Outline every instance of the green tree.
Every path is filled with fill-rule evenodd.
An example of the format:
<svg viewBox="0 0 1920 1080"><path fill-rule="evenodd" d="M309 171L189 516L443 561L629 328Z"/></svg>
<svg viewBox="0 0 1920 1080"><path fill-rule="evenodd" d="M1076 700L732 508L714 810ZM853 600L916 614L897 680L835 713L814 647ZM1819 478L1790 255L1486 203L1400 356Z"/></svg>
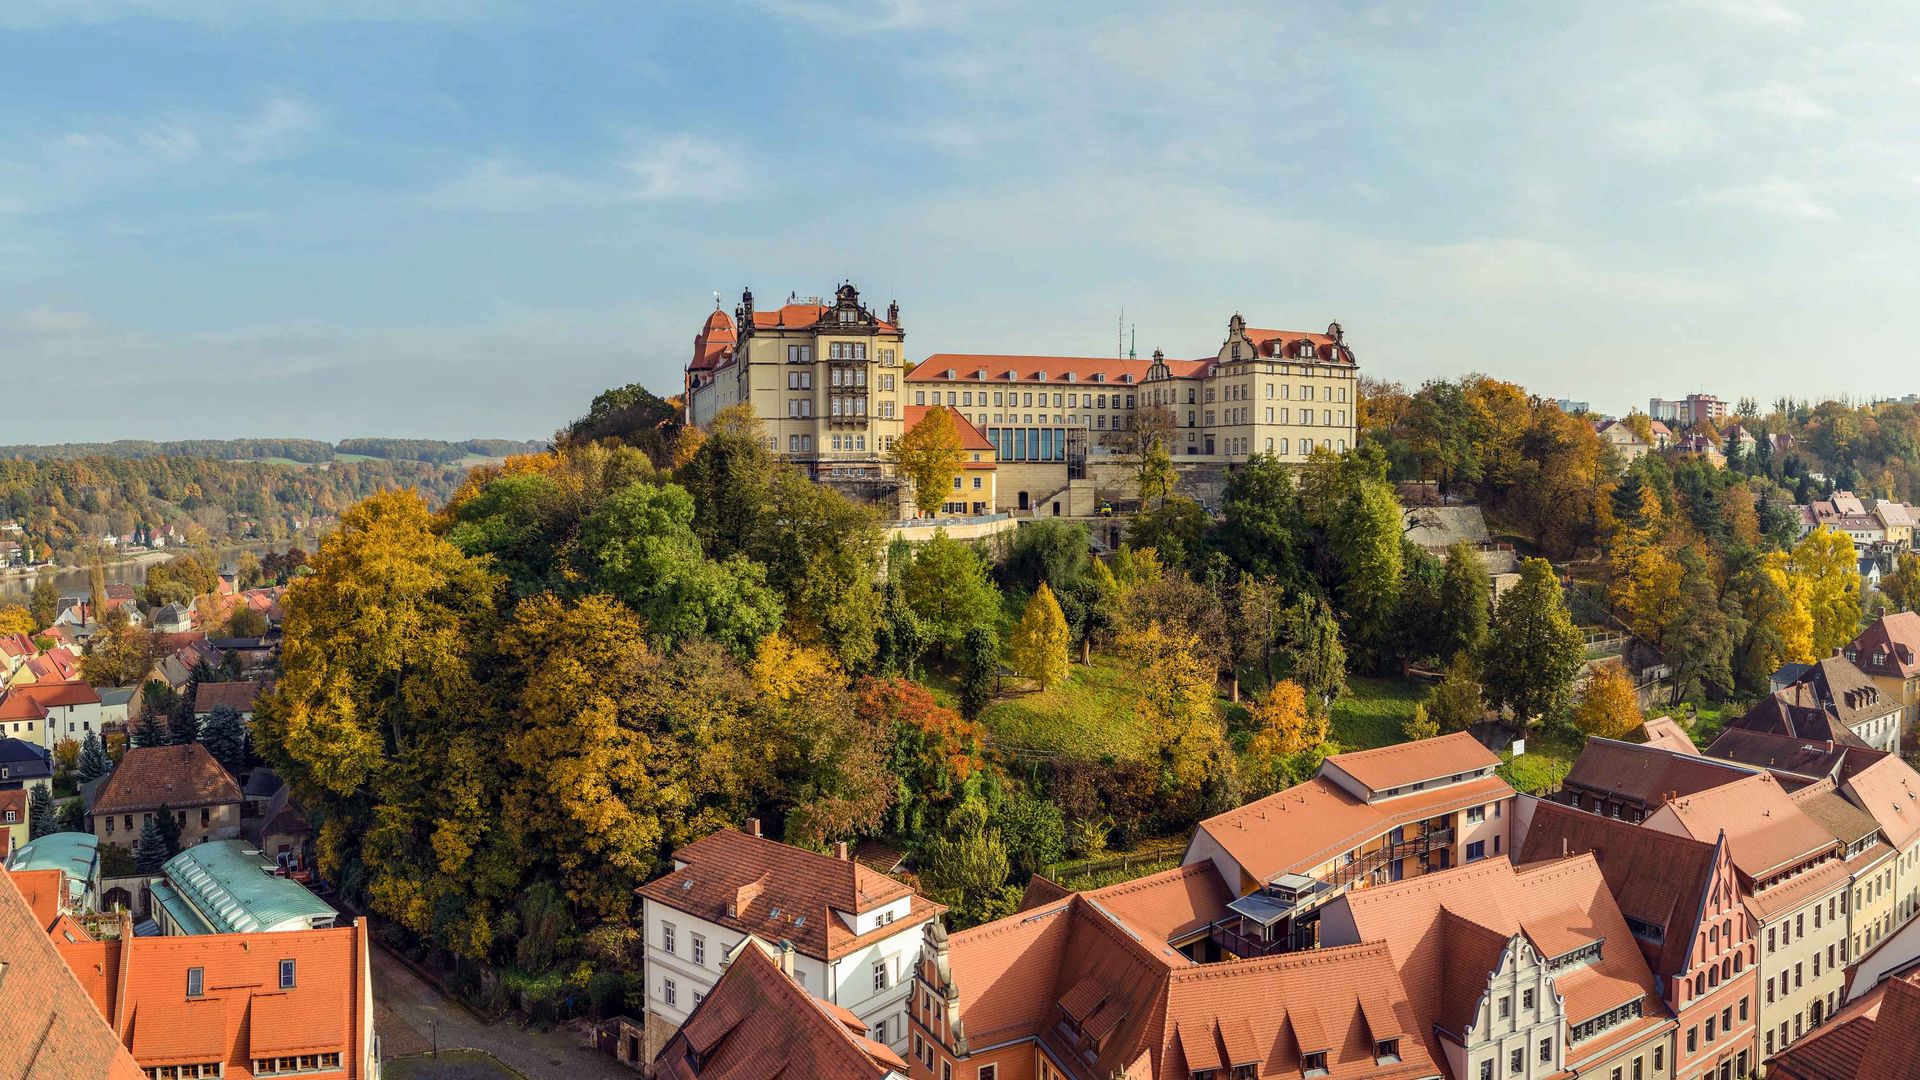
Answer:
<svg viewBox="0 0 1920 1080"><path fill-rule="evenodd" d="M634 483L606 499L582 524L582 549L595 586L625 602L647 621L651 633L662 642L675 642L703 634L744 651L779 626L780 600L766 585L764 568L737 554L719 563L706 558L692 527L694 509L691 497L680 486Z"/></svg>
<svg viewBox="0 0 1920 1080"><path fill-rule="evenodd" d="M1262 453L1252 456L1245 465L1229 474L1222 498L1222 522L1214 529L1213 544L1233 561L1243 572L1291 586L1300 583L1303 572L1302 555L1304 526L1290 469L1271 454Z"/></svg>
<svg viewBox="0 0 1920 1080"><path fill-rule="evenodd" d="M1488 630L1491 612L1491 583L1485 564L1471 547L1463 542L1448 548L1440 591L1440 606L1438 643L1439 657L1450 657L1460 652L1477 653Z"/></svg>
<svg viewBox="0 0 1920 1080"><path fill-rule="evenodd" d="M1019 890L1008 885L1012 864L998 830L991 828L989 808L982 799L967 799L950 814L945 828L925 843L923 867L928 878L950 898L954 924L961 926L975 925L1011 913L1018 904Z"/></svg>
<svg viewBox="0 0 1920 1080"><path fill-rule="evenodd" d="M1049 586L1043 581L1034 592L1011 636L1012 669L1046 689L1064 681L1068 673L1068 657L1069 631L1065 617Z"/></svg>
<svg viewBox="0 0 1920 1080"><path fill-rule="evenodd" d="M132 849L136 869L143 874L152 875L160 873L162 867L176 853L169 843L161 824L160 817L169 812L163 810L161 814L148 817L135 840Z"/></svg>
<svg viewBox="0 0 1920 1080"><path fill-rule="evenodd" d="M1310 705L1325 714L1346 690L1346 655L1338 622L1324 600L1302 596L1288 612L1282 654L1285 674L1306 691Z"/></svg>
<svg viewBox="0 0 1920 1080"><path fill-rule="evenodd" d="M1066 826L1063 812L1054 802L1031 794L1022 787L1003 794L992 806L991 824L1000 834L1014 872L1022 878L1030 877L1063 857L1066 849Z"/></svg>
<svg viewBox="0 0 1920 1080"><path fill-rule="evenodd" d="M76 764L76 777L79 783L86 784L111 770L112 764L97 733L90 731L84 737Z"/></svg>
<svg viewBox="0 0 1920 1080"><path fill-rule="evenodd" d="M237 776L246 767L248 738L244 719L238 711L227 705L220 705L212 710L199 734L199 740L216 760L231 773Z"/></svg>
<svg viewBox="0 0 1920 1080"><path fill-rule="evenodd" d="M1060 593L1070 590L1088 570L1091 541L1085 525L1056 518L1042 518L1022 525L1014 532L1006 558L1002 565L1002 580L1010 585L1033 589L1044 582Z"/></svg>
<svg viewBox="0 0 1920 1080"><path fill-rule="evenodd" d="M1440 725L1429 716L1426 706L1422 704L1416 704L1413 712L1402 728L1402 735L1408 741L1417 741L1436 737L1441 734Z"/></svg>
<svg viewBox="0 0 1920 1080"><path fill-rule="evenodd" d="M36 631L49 628L59 613L60 591L51 578L41 578L35 585L31 593L28 608L34 622Z"/></svg>
<svg viewBox="0 0 1920 1080"><path fill-rule="evenodd" d="M1455 653L1445 667L1442 679L1432 687L1423 708L1427 717L1442 732L1465 731L1485 718L1486 707L1475 658L1470 653Z"/></svg>
<svg viewBox="0 0 1920 1080"><path fill-rule="evenodd" d="M918 421L895 441L891 454L899 474L911 482L915 506L922 514L931 514L951 499L965 459L965 451L952 413L943 406L935 405L928 408Z"/></svg>
<svg viewBox="0 0 1920 1080"><path fill-rule="evenodd" d="M1500 598L1485 646L1482 665L1484 685L1490 706L1507 709L1524 728L1564 710L1570 702L1574 680L1584 660L1584 639L1566 609L1561 589L1550 564L1545 559L1529 558L1521 561L1520 580Z"/></svg>
<svg viewBox="0 0 1920 1080"><path fill-rule="evenodd" d="M917 549L914 559L901 576L906 599L934 643L949 651L959 644L970 628L994 624L997 619L1001 599L988 578L986 563L972 547L949 537L943 528Z"/></svg>
<svg viewBox="0 0 1920 1080"><path fill-rule="evenodd" d="M58 820L50 788L45 783L34 787L29 798L29 839L36 839L58 830Z"/></svg>
<svg viewBox="0 0 1920 1080"><path fill-rule="evenodd" d="M143 700L139 717L133 721L129 736L129 747L134 748L144 748L169 744L170 739L160 721L163 712L147 707L147 703ZM147 685L163 685L156 682Z"/></svg>
<svg viewBox="0 0 1920 1080"><path fill-rule="evenodd" d="M976 720L992 698L994 680L999 664L999 646L993 631L984 625L974 625L964 633L961 651L962 671L959 690L959 703L962 716L969 720Z"/></svg>
<svg viewBox="0 0 1920 1080"><path fill-rule="evenodd" d="M1359 481L1332 522L1328 533L1339 569L1339 599L1352 636L1372 651L1377 663L1392 636L1404 568L1402 545L1402 512L1393 488L1383 479L1369 477Z"/></svg>

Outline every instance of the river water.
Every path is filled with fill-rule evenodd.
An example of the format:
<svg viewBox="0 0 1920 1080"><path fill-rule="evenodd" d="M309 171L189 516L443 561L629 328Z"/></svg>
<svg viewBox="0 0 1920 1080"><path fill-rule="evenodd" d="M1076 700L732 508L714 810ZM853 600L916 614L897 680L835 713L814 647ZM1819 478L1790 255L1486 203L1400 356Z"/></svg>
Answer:
<svg viewBox="0 0 1920 1080"><path fill-rule="evenodd" d="M0 604L26 603L38 582L50 578L64 595L86 595L90 589L90 572L85 567L42 571L38 574L0 576ZM297 546L311 554L317 549L320 539L318 533L296 537L288 540L224 546L212 549L216 565L230 561L243 551L250 551L260 556L270 553L280 553ZM128 583L137 589L143 586L148 568L171 557L173 553L162 551L146 557L109 562L103 568L107 583Z"/></svg>

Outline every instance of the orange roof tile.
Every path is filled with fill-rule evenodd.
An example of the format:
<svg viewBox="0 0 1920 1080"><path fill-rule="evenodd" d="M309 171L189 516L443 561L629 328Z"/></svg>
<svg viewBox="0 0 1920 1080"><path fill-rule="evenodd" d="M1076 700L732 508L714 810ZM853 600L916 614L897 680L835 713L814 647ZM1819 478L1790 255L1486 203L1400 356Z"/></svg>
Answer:
<svg viewBox="0 0 1920 1080"><path fill-rule="evenodd" d="M142 1066L199 1061L224 1061L229 1076L247 1076L255 1050L278 1049L341 1053L341 1080L367 1080L363 1066L371 1036L362 1021L362 998L370 990L365 922L326 929L254 934L224 934L159 937L124 936L113 940L60 945L60 952L103 1016L119 1031ZM201 997L187 998L187 970L198 966L203 972ZM280 964L285 958L295 961L293 988L280 988Z"/></svg>
<svg viewBox="0 0 1920 1080"><path fill-rule="evenodd" d="M1744 875L1756 881L1839 846L1831 835L1798 808L1771 773L1756 773L1730 783L1676 799L1666 804L1684 830L1696 840L1711 841L1724 830L1734 861Z"/></svg>
<svg viewBox="0 0 1920 1080"><path fill-rule="evenodd" d="M954 371L953 383L1064 383L1068 378L1091 389L1121 386L1135 386L1145 382L1151 360L1058 356L1038 356L944 353L928 357L906 375L908 383L947 383L946 371Z"/></svg>
<svg viewBox="0 0 1920 1080"><path fill-rule="evenodd" d="M85 704L99 704L101 700L97 692L88 684L82 681L51 682L39 681L19 688L13 693L23 694L48 709Z"/></svg>
<svg viewBox="0 0 1920 1080"><path fill-rule="evenodd" d="M1514 791L1503 779L1493 776L1371 803L1361 801L1332 779L1321 776L1201 822L1199 830L1214 840L1250 875L1264 882L1287 872L1307 872L1397 826L1445 812L1514 797Z"/></svg>
<svg viewBox="0 0 1920 1080"><path fill-rule="evenodd" d="M1893 845L1904 850L1920 835L1920 775L1897 756L1888 755L1842 781L1842 788L1866 813L1873 817Z"/></svg>
<svg viewBox="0 0 1920 1080"><path fill-rule="evenodd" d="M1556 948L1579 937L1607 942L1598 961L1554 975L1569 1022L1578 1023L1638 999L1644 1018L1626 1026L1635 1032L1666 1021L1652 975L1611 895L1597 861L1590 854L1517 868L1501 857L1347 894L1333 903L1345 906L1360 940L1384 942L1389 947L1419 1023L1413 1030L1430 1033L1436 1025L1458 1027L1464 1022L1460 999L1470 994L1476 1002L1489 972L1494 940L1504 943L1517 934L1542 935ZM1594 1055L1598 1048L1592 1043L1576 1049L1570 1066ZM1443 1057L1439 1041L1430 1039L1429 1049L1436 1059Z"/></svg>
<svg viewBox="0 0 1920 1080"><path fill-rule="evenodd" d="M893 1070L905 1074L909 1066L890 1049L865 1036L866 1026L845 1010L820 1001L797 984L758 948L745 948L653 1061L654 1076L668 1080L698 1080L702 1078L742 1080L747 1077L812 1078L819 1080L879 1080Z"/></svg>
<svg viewBox="0 0 1920 1080"><path fill-rule="evenodd" d="M1700 752L1684 728L1672 718L1663 716L1648 720L1642 725L1641 732L1646 744L1678 753L1698 756Z"/></svg>
<svg viewBox="0 0 1920 1080"><path fill-rule="evenodd" d="M675 861L686 865L635 890L647 900L772 940L789 939L800 952L819 959L832 959L932 917L944 908L916 894L907 885L850 860L842 860L725 828L673 852ZM905 898L911 903L906 917L862 935L856 935L835 912L862 913Z"/></svg>
<svg viewBox="0 0 1920 1080"><path fill-rule="evenodd" d="M975 450L995 450L995 446L960 411L939 406L947 413L964 449ZM903 412L903 430L913 430L934 406L907 406Z"/></svg>
<svg viewBox="0 0 1920 1080"><path fill-rule="evenodd" d="M1459 732L1444 736L1331 756L1326 759L1327 763L1352 777L1370 791L1376 793L1422 782L1445 781L1452 777L1499 766L1499 758L1469 733Z"/></svg>
<svg viewBox="0 0 1920 1080"><path fill-rule="evenodd" d="M8 871L15 885L26 899L42 931L51 927L60 915L62 901L65 891L64 872L58 869L26 871ZM0 792L0 796L24 794L23 792Z"/></svg>
<svg viewBox="0 0 1920 1080"><path fill-rule="evenodd" d="M0 1076L100 1078L107 1080L143 1080L141 1070L91 1004L86 994L9 874L0 876L0 958L7 971L0 981Z"/></svg>
<svg viewBox="0 0 1920 1080"><path fill-rule="evenodd" d="M23 692L29 684L17 686L0 698L0 721L43 721L48 715L46 708L31 696Z"/></svg>
<svg viewBox="0 0 1920 1080"><path fill-rule="evenodd" d="M200 743L137 748L128 750L97 793L90 815L151 811L163 807L174 809L242 802L242 794L237 783Z"/></svg>

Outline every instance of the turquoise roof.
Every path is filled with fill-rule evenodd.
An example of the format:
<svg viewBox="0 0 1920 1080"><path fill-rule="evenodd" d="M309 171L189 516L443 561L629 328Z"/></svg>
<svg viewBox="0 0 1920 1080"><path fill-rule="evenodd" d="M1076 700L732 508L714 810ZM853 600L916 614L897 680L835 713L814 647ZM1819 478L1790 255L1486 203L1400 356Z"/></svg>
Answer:
<svg viewBox="0 0 1920 1080"><path fill-rule="evenodd" d="M179 927L181 933L191 935L209 934L214 931L185 900L162 880L156 880L151 883L150 890L152 901L167 912L174 924Z"/></svg>
<svg viewBox="0 0 1920 1080"><path fill-rule="evenodd" d="M162 867L168 884L199 913L214 932L246 932L308 928L316 918L332 918L337 914L333 908L298 883L275 874L276 865L238 839L203 843L185 849Z"/></svg>
<svg viewBox="0 0 1920 1080"><path fill-rule="evenodd" d="M99 839L92 834L76 832L50 833L17 848L8 863L9 870L24 871L58 869L65 872L69 892L76 897L84 896L97 864Z"/></svg>

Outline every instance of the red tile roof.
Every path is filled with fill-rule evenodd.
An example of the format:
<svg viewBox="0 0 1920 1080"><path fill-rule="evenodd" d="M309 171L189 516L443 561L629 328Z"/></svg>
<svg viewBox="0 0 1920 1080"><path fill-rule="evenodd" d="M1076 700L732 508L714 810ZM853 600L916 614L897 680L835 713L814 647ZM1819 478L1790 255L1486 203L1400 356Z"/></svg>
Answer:
<svg viewBox="0 0 1920 1080"><path fill-rule="evenodd" d="M654 1060L654 1075L665 1080L743 1080L754 1077L824 1080L879 1080L892 1072L907 1073L909 1065L889 1048L865 1036L867 1027L848 1011L815 998L786 974L759 948L749 947L742 951Z"/></svg>
<svg viewBox="0 0 1920 1080"><path fill-rule="evenodd" d="M367 1052L372 1036L364 1009L370 990L365 922L319 930L161 937L124 936L115 940L56 944L66 963L141 1065L224 1061L228 1077L251 1077L251 1059L271 1053L341 1053L340 1080L365 1080ZM203 995L187 998L187 968L203 969ZM294 987L280 988L280 962L294 960Z"/></svg>
<svg viewBox="0 0 1920 1080"><path fill-rule="evenodd" d="M892 936L945 910L900 882L850 860L842 860L724 828L672 853L674 860L687 865L640 887L637 892L649 901L774 941L790 940L801 953L822 960L838 958L877 939ZM909 913L889 924L857 936L837 913L862 914L902 899L910 900Z"/></svg>
<svg viewBox="0 0 1920 1080"><path fill-rule="evenodd" d="M1721 786L1755 774L1751 768L1717 759L1671 751L1655 746L1596 737L1588 739L1564 781L1569 787L1605 793L1650 807L1658 807L1672 794L1687 795Z"/></svg>
<svg viewBox="0 0 1920 1080"><path fill-rule="evenodd" d="M36 921L43 930L50 928L60 916L62 903L65 894L64 871L57 869L27 871L8 871L15 885L26 899ZM25 794L19 791L0 792L0 806L8 802L3 796L17 796ZM23 806L26 799L20 798L20 802ZM25 821L24 814L19 820Z"/></svg>
<svg viewBox="0 0 1920 1080"><path fill-rule="evenodd" d="M1416 1019L1387 950L1380 944L1310 950L1258 959L1198 964L1166 944L1166 928L1181 932L1221 907L1228 896L1189 866L1090 892L1070 894L1054 903L948 936L939 929L930 937L937 955L943 949L956 1001L954 1017L971 1048L1031 1039L1048 1048L1055 1060L1075 1062L1087 1076L1130 1075L1181 1077L1196 1069L1253 1064L1259 1078L1299 1076L1301 1052L1326 1051L1334 1076L1406 1078L1438 1075L1438 1070L1414 1036ZM1376 1041L1403 1036L1400 1064L1376 1065L1373 1054ZM1082 1057L1073 1035L1062 1035L1063 1024L1100 1043L1092 1060ZM922 972L940 978L940 968L923 965Z"/></svg>
<svg viewBox="0 0 1920 1080"><path fill-rule="evenodd" d="M1777 1080L1920 1080L1920 986L1912 975L1889 978L1840 1010L1832 1019L1768 1061L1769 1075Z"/></svg>
<svg viewBox="0 0 1920 1080"><path fill-rule="evenodd" d="M1713 881L1718 857L1717 845L1548 802L1538 802L1515 861L1523 866L1554 861L1570 856L1591 855L1597 863L1622 914L1663 929L1662 945L1652 967L1661 976L1677 975L1687 967L1690 939Z"/></svg>
<svg viewBox="0 0 1920 1080"><path fill-rule="evenodd" d="M97 692L84 681L67 682L36 682L16 688L12 693L22 694L38 702L46 709L86 704L99 704L101 700Z"/></svg>
<svg viewBox="0 0 1920 1080"><path fill-rule="evenodd" d="M0 1076L142 1080L141 1070L91 1004L88 997L23 896L12 875L0 874L0 963L5 965L5 977L0 980Z"/></svg>
<svg viewBox="0 0 1920 1080"><path fill-rule="evenodd" d="M1875 620L1850 643L1856 664L1869 674L1902 679L1920 675L1920 612L1907 611L1883 616Z"/></svg>
<svg viewBox="0 0 1920 1080"><path fill-rule="evenodd" d="M1885 755L1874 763L1840 780L1841 788L1855 803L1877 822L1891 844L1904 851L1920 834L1920 775L1897 756Z"/></svg>
<svg viewBox="0 0 1920 1080"><path fill-rule="evenodd" d="M906 375L908 383L947 383L946 371L953 370L952 384L971 383L987 384L1064 383L1070 375L1073 382L1097 390L1109 387L1136 386L1144 382L1152 362L1148 360L1058 356L1043 356L943 353L928 357ZM1192 374L1205 361L1166 361L1177 375Z"/></svg>
<svg viewBox="0 0 1920 1080"><path fill-rule="evenodd" d="M1697 756L1701 753L1684 728L1672 718L1664 716L1648 720L1642 725L1640 733L1647 745L1679 753Z"/></svg>
<svg viewBox="0 0 1920 1080"><path fill-rule="evenodd" d="M203 682L196 688L194 704L196 714L206 714L221 706L226 706L244 714L252 712L262 688L258 681L247 681Z"/></svg>
<svg viewBox="0 0 1920 1080"><path fill-rule="evenodd" d="M1795 805L1775 777L1766 773L1756 773L1731 783L1676 799L1667 805L1685 832L1696 840L1711 841L1724 831L1735 863L1746 877L1757 882L1796 864L1838 848L1833 837Z"/></svg>
<svg viewBox="0 0 1920 1080"><path fill-rule="evenodd" d="M1496 775L1366 804L1328 777L1321 776L1200 822L1199 831L1214 840L1251 877L1264 882L1287 872L1305 873L1398 826L1446 812L1514 797L1514 789Z"/></svg>
<svg viewBox="0 0 1920 1080"><path fill-rule="evenodd" d="M173 745L129 749L97 793L91 814L100 815L149 811L165 807L174 809L242 802L242 794L237 783L200 743Z"/></svg>
<svg viewBox="0 0 1920 1080"><path fill-rule="evenodd" d="M1454 776L1497 767L1500 762L1498 756L1485 748L1471 734L1460 732L1444 736L1373 749L1329 756L1326 762L1357 780L1369 790L1376 793L1421 782L1444 781Z"/></svg>
<svg viewBox="0 0 1920 1080"><path fill-rule="evenodd" d="M1361 940L1384 942L1390 949L1418 1022L1412 1028L1429 1039L1429 1051L1437 1061L1444 1055L1434 1027L1461 1021L1461 998L1470 994L1476 1003L1497 956L1492 945L1523 934L1545 958L1576 939L1607 941L1598 961L1553 976L1569 1022L1580 1023L1638 999L1644 1017L1572 1050L1567 1064L1576 1067L1632 1037L1668 1022L1651 974L1611 894L1597 861L1589 854L1516 869L1501 857L1347 894L1334 904L1346 906Z"/></svg>
<svg viewBox="0 0 1920 1080"><path fill-rule="evenodd" d="M947 409L943 406L965 450L995 450L994 445L958 409ZM934 406L907 406L903 412L903 430L913 430Z"/></svg>
<svg viewBox="0 0 1920 1080"><path fill-rule="evenodd" d="M0 721L35 721L44 720L48 714L46 708L31 696L20 692L27 684L23 684L0 696Z"/></svg>

